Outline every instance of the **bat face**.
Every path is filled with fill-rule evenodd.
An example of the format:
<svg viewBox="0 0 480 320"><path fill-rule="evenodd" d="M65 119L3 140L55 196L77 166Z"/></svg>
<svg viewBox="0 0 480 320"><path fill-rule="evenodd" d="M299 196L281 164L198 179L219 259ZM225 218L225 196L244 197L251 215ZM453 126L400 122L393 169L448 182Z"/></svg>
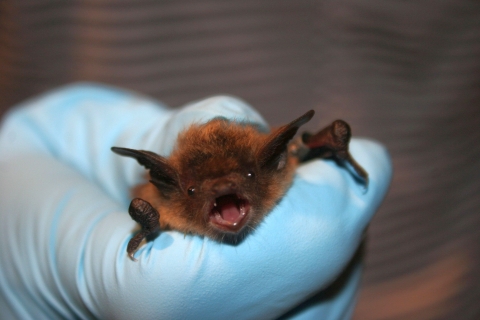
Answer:
<svg viewBox="0 0 480 320"><path fill-rule="evenodd" d="M261 133L253 125L233 123L225 119L215 119L203 125L193 125L179 135L176 146L170 157L165 158L148 151L117 148L112 149L122 155L133 157L150 170L151 183L136 189L135 196L146 200L159 212L161 229L171 228L186 233L205 235L211 238L222 241L234 240L254 229L281 198L291 183L297 159L288 156L287 145L300 126L308 121L313 115L313 111L269 134Z"/></svg>
<svg viewBox="0 0 480 320"><path fill-rule="evenodd" d="M165 223L177 230L187 227L186 231L209 236L215 239L222 239L253 229L281 197L290 183L294 167L283 158L273 165L264 168L259 160L259 155L269 136L258 132L255 128L231 123L225 120L216 119L202 126L192 126L178 138L177 147L168 160L176 170L181 192L164 192L165 202L176 208L175 212L164 214Z"/></svg>

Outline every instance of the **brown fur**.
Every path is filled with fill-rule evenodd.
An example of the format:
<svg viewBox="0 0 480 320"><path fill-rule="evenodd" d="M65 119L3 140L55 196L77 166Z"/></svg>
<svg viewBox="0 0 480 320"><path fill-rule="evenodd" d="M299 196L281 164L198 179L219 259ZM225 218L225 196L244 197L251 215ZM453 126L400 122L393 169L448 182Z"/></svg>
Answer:
<svg viewBox="0 0 480 320"><path fill-rule="evenodd" d="M226 234L209 225L208 217L209 207L215 196L212 190L212 184L219 179L226 178L234 181L242 195L250 202L251 207L247 222L242 231L246 231L254 229L285 193L291 183L297 161L294 157L288 156L285 168L261 168L258 160L259 155L273 135L260 133L254 126L236 123L223 119L215 119L203 125L194 124L179 135L175 149L167 160L169 164L177 171L181 191L167 192L162 192L150 183L135 188L134 196L148 201L160 214L160 223L161 229L173 229L186 233L205 235L218 240L223 239ZM196 192L193 196L188 194L188 189L193 186ZM254 173L253 179L246 176L250 172Z"/></svg>
<svg viewBox="0 0 480 320"><path fill-rule="evenodd" d="M297 163L320 157L332 157L338 161L349 164L367 187L368 185L368 174L353 158L347 149L351 135L350 126L343 120L334 121L331 125L313 135L306 133L289 145L289 141L293 138L299 128L313 117L315 111L311 110L300 117L268 134L259 132L254 125L231 122L225 119L215 119L205 124L193 124L178 136L176 147L168 159L150 151L112 147L112 151L120 155L135 158L141 165L150 170L150 183L135 187L133 192L136 199L132 200L129 210L130 216L142 226L142 230L129 241L127 251L132 258L142 239L160 229L174 229L184 233L204 235L220 241L237 242L258 225L269 211L278 203L291 184Z"/></svg>

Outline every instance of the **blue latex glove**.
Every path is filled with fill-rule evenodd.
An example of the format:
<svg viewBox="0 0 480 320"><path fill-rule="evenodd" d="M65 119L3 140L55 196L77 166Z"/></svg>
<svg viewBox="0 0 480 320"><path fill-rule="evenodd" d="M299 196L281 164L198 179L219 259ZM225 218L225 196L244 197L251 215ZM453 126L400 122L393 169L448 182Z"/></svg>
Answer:
<svg viewBox="0 0 480 320"><path fill-rule="evenodd" d="M391 176L389 157L382 146L367 140L352 140L351 153L370 175L370 185L367 193L348 172L331 161L315 160L300 167L292 187L284 198L253 234L237 246L223 245L206 238L180 234L174 231L162 232L155 240L144 245L136 255L138 262L132 262L126 255L126 245L138 226L128 215L129 189L144 178L145 171L136 161L116 155L110 151L111 145L151 150L166 156L171 150L178 132L193 121L205 121L219 115L264 124L260 116L241 101L226 97L215 97L192 104L178 111L172 111L145 97L97 85L81 84L67 87L24 103L5 118L0 133L0 315L3 319L109 318L114 319L259 319L276 318L288 312L291 317L319 319L341 319L350 317L359 280L359 263L354 265L337 288L328 294L321 293L308 303L292 311L297 306L331 284L348 264L358 247L364 231L386 192Z"/></svg>

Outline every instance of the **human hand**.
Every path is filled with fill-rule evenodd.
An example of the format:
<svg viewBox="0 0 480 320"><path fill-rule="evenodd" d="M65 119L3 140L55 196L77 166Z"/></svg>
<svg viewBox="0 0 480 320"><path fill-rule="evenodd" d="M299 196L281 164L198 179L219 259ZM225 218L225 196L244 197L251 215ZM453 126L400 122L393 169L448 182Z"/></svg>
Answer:
<svg viewBox="0 0 480 320"><path fill-rule="evenodd" d="M195 103L178 111L172 111L147 98L101 86L84 84L70 86L29 101L6 117L0 132L0 286L0 309L12 318L27 318L41 315L46 318L113 318L117 319L184 318L276 318L289 311L334 281L351 260L362 239L363 232L385 194L392 173L388 156L382 146L367 140L352 140L350 150L354 157L369 172L370 181L368 193L344 170L331 161L315 160L299 167L292 187L284 198L252 235L236 246L220 244L210 239L167 231L139 249L137 262L130 261L125 251L128 241L138 227L125 212L129 201L129 189L142 181L145 170L134 161L117 156L110 151L111 145L149 150L165 155L171 150L177 134L192 121L206 121L218 115L264 124L260 116L241 101L226 97L215 97ZM291 316L329 319L347 317L351 309L359 277L359 267L355 265L333 297L319 299Z"/></svg>

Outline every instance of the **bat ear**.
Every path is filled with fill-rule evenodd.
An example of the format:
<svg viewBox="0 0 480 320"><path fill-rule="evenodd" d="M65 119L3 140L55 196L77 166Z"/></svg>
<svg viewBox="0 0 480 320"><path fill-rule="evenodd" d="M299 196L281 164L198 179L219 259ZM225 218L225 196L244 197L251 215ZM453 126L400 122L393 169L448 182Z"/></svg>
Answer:
<svg viewBox="0 0 480 320"><path fill-rule="evenodd" d="M314 110L310 110L302 116L291 122L279 128L268 137L265 143L259 151L258 156L259 163L261 168L281 169L286 165L287 147L288 142L293 138L300 126L308 122L314 116Z"/></svg>
<svg viewBox="0 0 480 320"><path fill-rule="evenodd" d="M111 150L120 155L130 157L136 159L141 165L150 170L151 183L155 185L160 191L165 192L171 191L174 189L179 189L179 181L177 172L168 162L165 158L153 152L149 151L129 149L127 148L112 147Z"/></svg>

